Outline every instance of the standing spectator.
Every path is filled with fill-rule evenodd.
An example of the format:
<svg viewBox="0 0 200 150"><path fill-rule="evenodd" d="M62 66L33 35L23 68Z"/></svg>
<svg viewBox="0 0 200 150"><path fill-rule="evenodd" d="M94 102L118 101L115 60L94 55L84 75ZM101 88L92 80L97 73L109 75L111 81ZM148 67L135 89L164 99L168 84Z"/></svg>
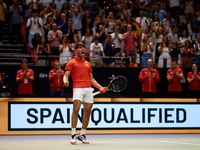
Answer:
<svg viewBox="0 0 200 150"><path fill-rule="evenodd" d="M71 44L73 52L74 52L73 55L72 60L76 55L77 57L77 54L75 50L76 45L79 44L79 37L75 34L74 33L73 40L75 42L71 43Z"/></svg>
<svg viewBox="0 0 200 150"><path fill-rule="evenodd" d="M72 59L73 55L73 51L71 45L70 45L68 40L66 36L63 36L62 40L62 44L59 45L60 58L59 61L61 66L64 66Z"/></svg>
<svg viewBox="0 0 200 150"><path fill-rule="evenodd" d="M116 13L117 11L117 3L113 0L108 0L106 1L105 2L103 8L105 12L106 16L106 18L109 14L109 12L111 12Z"/></svg>
<svg viewBox="0 0 200 150"><path fill-rule="evenodd" d="M193 48L190 46L192 46L190 41L188 40L185 41L185 45L181 50L181 68L190 68L192 65L192 60Z"/></svg>
<svg viewBox="0 0 200 150"><path fill-rule="evenodd" d="M172 32L167 35L168 39L170 43L171 45L172 43L172 49L173 49L171 54L171 58L174 59L178 59L179 50L178 49L177 45L179 41L177 33L178 30L176 26L172 28Z"/></svg>
<svg viewBox="0 0 200 150"><path fill-rule="evenodd" d="M82 20L82 27L83 25L82 31L82 35L85 35L86 31L87 28L91 28L92 30L93 26L93 23L94 25L92 18L91 17L91 13L87 10L86 9L85 14Z"/></svg>
<svg viewBox="0 0 200 150"><path fill-rule="evenodd" d="M21 14L23 11L22 12L22 7L18 2L17 0L13 0L13 5L9 7L10 21L10 45L13 41L13 34L15 30L17 33L17 40L18 44L21 44L22 40L21 36L22 20Z"/></svg>
<svg viewBox="0 0 200 150"><path fill-rule="evenodd" d="M171 19L171 14L169 13L167 13L166 18L161 22L163 22L163 26L166 28L169 27L170 22L173 21L174 22L174 26L176 26L175 21L172 17Z"/></svg>
<svg viewBox="0 0 200 150"><path fill-rule="evenodd" d="M111 37L112 36L108 35L107 34L106 39L103 47L104 51L105 57L114 57L116 54L115 50L115 46L113 42L111 41ZM113 58L104 58L102 59L103 63L104 68L105 67L110 66L108 67L113 67L115 64L115 59Z"/></svg>
<svg viewBox="0 0 200 150"><path fill-rule="evenodd" d="M64 3L66 3L66 0L54 0L54 2L56 6L57 11L60 12L62 9Z"/></svg>
<svg viewBox="0 0 200 150"><path fill-rule="evenodd" d="M89 2L85 4L85 10L89 10L91 14L91 16L93 20L94 21L96 17L96 16L99 12L99 7L97 3L95 2L93 1L95 0L89 0Z"/></svg>
<svg viewBox="0 0 200 150"><path fill-rule="evenodd" d="M118 53L123 53L122 44L122 34L119 33L119 26L116 26L114 31L115 32L111 34L112 40L113 44L114 42L115 48L115 52Z"/></svg>
<svg viewBox="0 0 200 150"><path fill-rule="evenodd" d="M160 55L158 48L161 43L162 45L163 36L163 32L162 27L156 26L155 33L156 37L155 42L156 43L155 50L155 63L158 63L158 59Z"/></svg>
<svg viewBox="0 0 200 150"><path fill-rule="evenodd" d="M35 33L33 40L32 38L32 43L34 51L35 52L37 48L37 46L41 44L41 35L39 33Z"/></svg>
<svg viewBox="0 0 200 150"><path fill-rule="evenodd" d="M192 19L193 21L194 7L193 0L186 0L185 3L185 10L186 24L188 24Z"/></svg>
<svg viewBox="0 0 200 150"><path fill-rule="evenodd" d="M192 31L191 35L192 33L192 41L196 41L195 40L198 35L200 35L200 30L199 32L200 26L200 21L197 20L198 15L196 14L194 14L193 17L193 19L190 24Z"/></svg>
<svg viewBox="0 0 200 150"><path fill-rule="evenodd" d="M145 10L144 15L145 17L153 19L153 14L150 10L150 7L148 3L145 7L146 12Z"/></svg>
<svg viewBox="0 0 200 150"><path fill-rule="evenodd" d="M67 20L66 15L67 14L63 13L61 15L61 22L60 20L57 24L58 26L58 30L61 30L63 34L67 34L68 30L68 20L67 22L66 18Z"/></svg>
<svg viewBox="0 0 200 150"><path fill-rule="evenodd" d="M188 34L187 30L183 30L182 35L182 37L179 37L179 41L180 39L179 43L179 47L181 47L185 46L185 41L188 40L191 42L190 36L188 36Z"/></svg>
<svg viewBox="0 0 200 150"><path fill-rule="evenodd" d="M2 35L5 21L5 14L7 10L6 4L2 2L4 1L2 0L0 0L0 45L4 44L2 42Z"/></svg>
<svg viewBox="0 0 200 150"><path fill-rule="evenodd" d="M75 9L78 8L79 4L79 1L77 0L71 0L69 3L70 10L72 8L71 12L72 11L73 13Z"/></svg>
<svg viewBox="0 0 200 150"><path fill-rule="evenodd" d="M57 59L54 63L54 69L50 70L49 73L50 89L50 96L53 97L64 97L64 86L63 81L64 71L61 69L60 64L58 60Z"/></svg>
<svg viewBox="0 0 200 150"><path fill-rule="evenodd" d="M197 98L199 98L200 94L200 72L198 72L198 68L196 64L193 64L192 67L192 71L188 73L187 80L188 80L189 88L188 86L190 97Z"/></svg>
<svg viewBox="0 0 200 150"><path fill-rule="evenodd" d="M83 8L81 6L80 9L80 14L78 9L73 10L75 11L73 12L72 13L72 8L70 8L70 10L69 14L70 18L73 22L73 28L77 30L78 32L78 36L81 41L82 41L82 37L81 39L82 35L81 36L82 25L82 21L84 14Z"/></svg>
<svg viewBox="0 0 200 150"><path fill-rule="evenodd" d="M110 12L107 18L107 23L106 24L108 27L108 31L107 29L108 34L114 33L113 32L112 28L111 30L112 26L114 26L116 22L116 21L113 16L113 12Z"/></svg>
<svg viewBox="0 0 200 150"><path fill-rule="evenodd" d="M153 57L152 52L154 51L154 47L153 42L151 42L149 41L149 37L148 35L144 35L144 38L142 44L141 42L141 47L140 47L142 55L142 67L145 68L147 67L147 62L149 59L153 60Z"/></svg>
<svg viewBox="0 0 200 150"><path fill-rule="evenodd" d="M131 13L132 11L131 16L135 19L138 17L141 10L141 8L139 0L135 0L134 4L131 5Z"/></svg>
<svg viewBox="0 0 200 150"><path fill-rule="evenodd" d="M60 18L62 13L64 13L66 15L66 19L67 21L69 17L69 13L68 10L69 12L69 7L67 3L64 3L62 7L61 11L59 11L58 16Z"/></svg>
<svg viewBox="0 0 200 150"><path fill-rule="evenodd" d="M105 30L105 26L100 24L96 34L96 36L100 37L99 38L99 41L103 46L106 39L106 37L108 34Z"/></svg>
<svg viewBox="0 0 200 150"><path fill-rule="evenodd" d="M67 37L70 42L70 43L74 43L74 36L78 34L78 31L77 30L73 28L73 21L71 20L68 21L68 26Z"/></svg>
<svg viewBox="0 0 200 150"><path fill-rule="evenodd" d="M104 14L103 11L99 11L99 12L95 19L95 23L94 23L96 27L97 32L99 28L99 25L106 25L107 20L106 19Z"/></svg>
<svg viewBox="0 0 200 150"><path fill-rule="evenodd" d="M126 32L124 25L122 23L122 21L121 21L119 16L117 16L116 19L116 24L115 22L114 26L112 26L111 30L114 30L116 26L119 26L119 30L120 28L119 33L123 34L124 32L125 30Z"/></svg>
<svg viewBox="0 0 200 150"><path fill-rule="evenodd" d="M47 65L46 66L49 64L48 61L48 56L50 53L50 47L48 43L47 44L46 39L43 35L43 37L41 37L41 45L40 43L37 47L37 55L42 57L38 57L38 65L43 66Z"/></svg>
<svg viewBox="0 0 200 150"><path fill-rule="evenodd" d="M196 41L195 39L195 43L193 47L194 47L194 51L196 55L195 62L199 68L200 66L200 35L198 35Z"/></svg>
<svg viewBox="0 0 200 150"><path fill-rule="evenodd" d="M48 7L44 7L46 8L42 11L41 10L40 17L41 15L43 25L46 23L47 19L47 18L49 15L53 17L54 15L54 9L52 9L49 5Z"/></svg>
<svg viewBox="0 0 200 150"><path fill-rule="evenodd" d="M55 23L51 15L50 14L47 18L47 20L43 27L44 27L44 29L45 35L44 33L46 40L48 37L47 38L48 35L48 31L49 33L52 29L52 24Z"/></svg>
<svg viewBox="0 0 200 150"><path fill-rule="evenodd" d="M45 9L45 7L50 6L50 2L51 3L54 1L52 0L39 0L38 5L39 10L41 10L41 11Z"/></svg>
<svg viewBox="0 0 200 150"><path fill-rule="evenodd" d="M153 61L152 59L148 59L147 64L147 68L143 68L140 73L139 76L139 81L142 82L142 95L145 97L154 97L157 90L156 87L156 82L157 84L160 80L159 75L157 70L153 68Z"/></svg>
<svg viewBox="0 0 200 150"><path fill-rule="evenodd" d="M161 68L165 67L164 64L164 59L166 59L166 67L169 68L171 67L171 55L170 57L171 49L171 45L169 43L167 36L164 36L162 42L163 43L159 45L158 49L160 54L158 62L158 67Z"/></svg>
<svg viewBox="0 0 200 150"><path fill-rule="evenodd" d="M90 53L90 46L93 40L93 33L91 28L86 28L86 31L85 36L82 37L82 43L85 44L85 56L88 57L89 57Z"/></svg>
<svg viewBox="0 0 200 150"><path fill-rule="evenodd" d="M90 60L91 66L95 66L99 67L101 62L101 54L102 54L104 58L105 56L102 45L103 44L99 43L99 38L98 36L94 36L94 43L91 43L90 48Z"/></svg>
<svg viewBox="0 0 200 150"><path fill-rule="evenodd" d="M34 72L33 70L28 68L28 61L25 59L23 59L21 63L21 67L23 68L17 71L16 81L18 84L18 94L19 96L28 97L32 95L33 93L32 83L34 79Z"/></svg>
<svg viewBox="0 0 200 150"><path fill-rule="evenodd" d="M33 39L35 34L37 33L41 34L39 35L42 36L42 30L41 32L42 24L42 19L38 17L37 10L35 9L32 10L33 17L28 19L27 24L28 29L29 27L29 46L33 51L34 46L33 48L32 39Z"/></svg>
<svg viewBox="0 0 200 150"><path fill-rule="evenodd" d="M52 32L51 30L48 34L48 42L50 43L50 47L51 55L59 55L59 45L62 40L62 35L63 35L61 31L59 30L58 29L57 24L54 23L52 26Z"/></svg>
<svg viewBox="0 0 200 150"><path fill-rule="evenodd" d="M123 34L124 48L126 58L127 57L131 56L132 58L132 63L135 63L136 61L136 54L137 54L136 50L135 41L137 41L137 36L133 30L132 31L132 26L129 24L127 27L127 32Z"/></svg>
<svg viewBox="0 0 200 150"><path fill-rule="evenodd" d="M25 0L26 2L26 7L28 8L30 3L34 4L33 5L33 7L35 10L38 6L38 0Z"/></svg>
<svg viewBox="0 0 200 150"><path fill-rule="evenodd" d="M181 95L182 88L181 87L181 79L183 79L183 72L181 68L177 68L177 60L172 60L171 66L172 68L167 71L167 79L169 83L168 90L168 96L173 97L180 97Z"/></svg>
<svg viewBox="0 0 200 150"><path fill-rule="evenodd" d="M137 22L141 25L141 29L143 29L144 31L145 27L147 27L150 25L149 21L147 17L144 17L144 12L142 11L140 11L140 16L136 18L136 22Z"/></svg>
<svg viewBox="0 0 200 150"><path fill-rule="evenodd" d="M179 12L180 6L179 1L181 0L169 0L170 10L170 14L171 12L172 18L174 18L177 26L178 24L179 26Z"/></svg>
<svg viewBox="0 0 200 150"><path fill-rule="evenodd" d="M160 10L160 5L155 5L155 11L154 16L158 16L159 17L159 21L161 21L162 23L163 25L163 22L162 21L164 20L166 15L167 15L167 12L163 11L165 10Z"/></svg>

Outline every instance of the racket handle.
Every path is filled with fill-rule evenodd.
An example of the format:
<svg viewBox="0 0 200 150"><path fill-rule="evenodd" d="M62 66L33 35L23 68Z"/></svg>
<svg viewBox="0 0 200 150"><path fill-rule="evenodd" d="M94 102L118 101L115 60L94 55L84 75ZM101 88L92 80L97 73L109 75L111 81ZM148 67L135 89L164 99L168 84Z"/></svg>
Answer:
<svg viewBox="0 0 200 150"><path fill-rule="evenodd" d="M98 92L94 92L93 95L94 96L95 96L101 93L102 92L96 91Z"/></svg>

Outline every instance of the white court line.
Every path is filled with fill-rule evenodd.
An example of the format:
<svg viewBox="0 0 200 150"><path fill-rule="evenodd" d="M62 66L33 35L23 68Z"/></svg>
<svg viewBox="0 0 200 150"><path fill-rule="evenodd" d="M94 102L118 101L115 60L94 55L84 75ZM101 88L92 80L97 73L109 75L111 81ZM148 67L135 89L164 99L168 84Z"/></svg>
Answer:
<svg viewBox="0 0 200 150"><path fill-rule="evenodd" d="M181 144L190 145L194 145L192 146L196 145L194 146L200 146L200 144L189 143L181 142L176 142L168 141L156 140L156 142L170 143Z"/></svg>

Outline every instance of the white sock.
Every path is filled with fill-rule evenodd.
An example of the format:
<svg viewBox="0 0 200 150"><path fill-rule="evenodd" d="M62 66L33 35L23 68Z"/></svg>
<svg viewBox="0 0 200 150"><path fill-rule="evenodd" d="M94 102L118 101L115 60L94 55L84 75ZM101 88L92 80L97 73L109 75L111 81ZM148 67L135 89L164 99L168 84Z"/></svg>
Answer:
<svg viewBox="0 0 200 150"><path fill-rule="evenodd" d="M76 128L72 128L72 134L71 135L77 134L76 133Z"/></svg>
<svg viewBox="0 0 200 150"><path fill-rule="evenodd" d="M85 134L86 130L87 129L81 129L80 135L81 135Z"/></svg>

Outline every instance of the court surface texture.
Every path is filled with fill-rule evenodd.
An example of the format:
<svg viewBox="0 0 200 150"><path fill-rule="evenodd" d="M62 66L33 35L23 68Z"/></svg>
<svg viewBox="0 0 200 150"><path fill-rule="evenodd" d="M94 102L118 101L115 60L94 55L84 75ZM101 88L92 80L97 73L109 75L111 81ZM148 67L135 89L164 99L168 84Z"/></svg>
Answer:
<svg viewBox="0 0 200 150"><path fill-rule="evenodd" d="M69 135L12 135L0 136L0 150L200 150L200 134L114 134L110 135L87 135L87 138L90 142L90 144L83 144L78 140L76 145L71 145L70 140L71 136Z"/></svg>

